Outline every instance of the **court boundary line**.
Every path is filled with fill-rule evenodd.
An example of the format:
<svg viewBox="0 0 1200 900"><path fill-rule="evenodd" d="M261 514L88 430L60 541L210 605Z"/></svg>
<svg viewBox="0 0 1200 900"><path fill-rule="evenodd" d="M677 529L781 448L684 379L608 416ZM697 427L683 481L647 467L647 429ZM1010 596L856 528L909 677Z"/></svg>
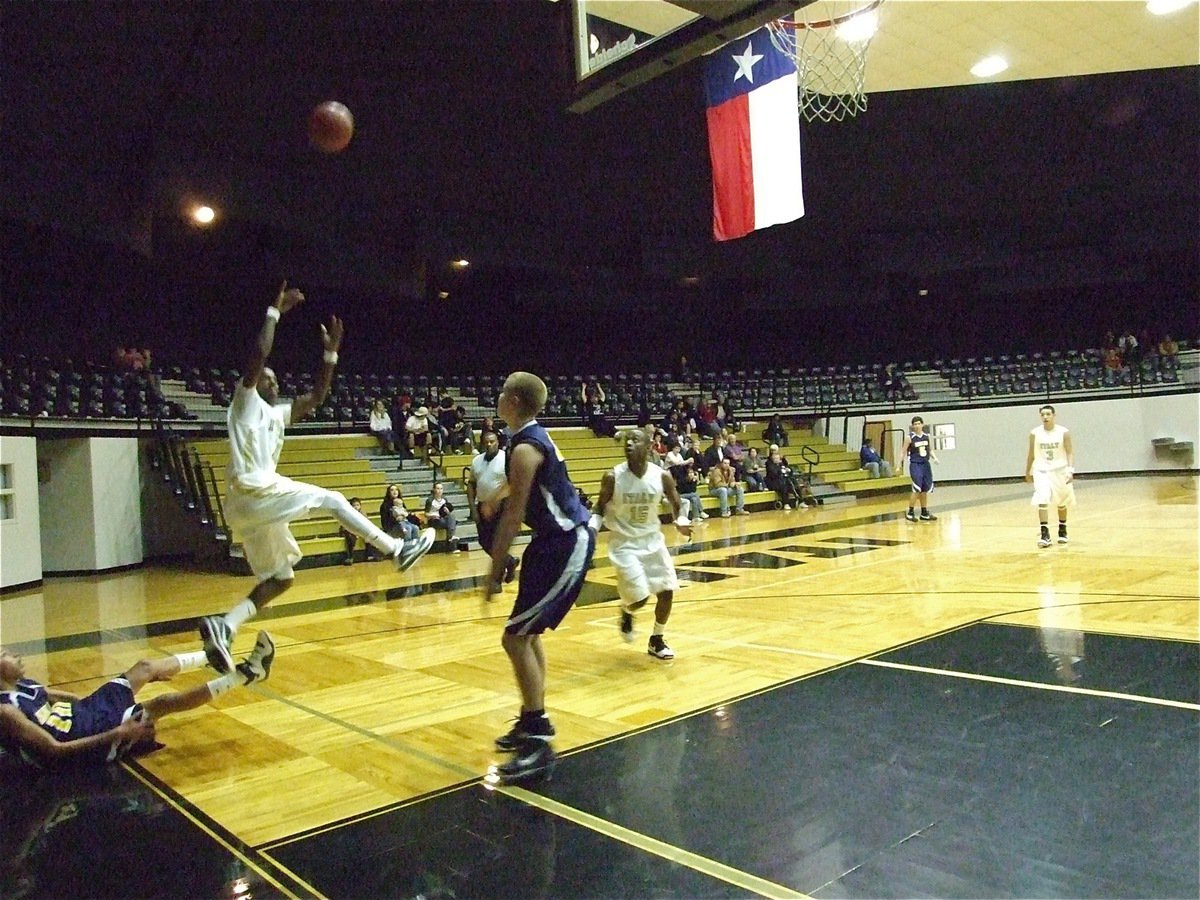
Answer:
<svg viewBox="0 0 1200 900"><path fill-rule="evenodd" d="M976 681L1105 698L1177 708L1200 712L1200 704L1160 698L1058 684L1028 681L1024 680L901 663L869 658L855 661L855 665L865 665Z"/></svg>
<svg viewBox="0 0 1200 900"><path fill-rule="evenodd" d="M793 900L812 900L810 895L683 849L538 793L513 785L492 788L523 803L619 842L732 885L768 898L789 898Z"/></svg>

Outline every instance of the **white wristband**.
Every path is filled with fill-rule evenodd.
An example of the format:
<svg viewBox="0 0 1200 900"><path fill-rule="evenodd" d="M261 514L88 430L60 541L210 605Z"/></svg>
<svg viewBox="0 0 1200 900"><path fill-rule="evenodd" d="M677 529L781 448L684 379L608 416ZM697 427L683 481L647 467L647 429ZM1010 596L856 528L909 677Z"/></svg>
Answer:
<svg viewBox="0 0 1200 900"><path fill-rule="evenodd" d="M597 533L601 530L603 522L602 518L599 514L593 513L590 517L588 523L588 528Z"/></svg>
<svg viewBox="0 0 1200 900"><path fill-rule="evenodd" d="M266 317L276 322L279 322L281 315L280 309L274 306L269 306L266 311Z"/></svg>
<svg viewBox="0 0 1200 900"><path fill-rule="evenodd" d="M323 355L324 362L334 365L338 362L338 351L326 350Z"/></svg>

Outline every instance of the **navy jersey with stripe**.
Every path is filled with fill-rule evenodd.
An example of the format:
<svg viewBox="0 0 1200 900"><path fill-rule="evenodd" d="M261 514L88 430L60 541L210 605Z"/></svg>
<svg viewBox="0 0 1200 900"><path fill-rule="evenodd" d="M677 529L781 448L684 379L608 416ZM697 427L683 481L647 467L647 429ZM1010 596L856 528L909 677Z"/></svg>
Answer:
<svg viewBox="0 0 1200 900"><path fill-rule="evenodd" d="M580 500L578 490L570 480L564 458L544 427L534 420L512 435L506 461L506 476L517 445L524 443L533 444L545 458L536 473L527 504L524 521L537 535L551 536L568 533L588 521L589 513Z"/></svg>
<svg viewBox="0 0 1200 900"><path fill-rule="evenodd" d="M915 432L909 432L909 443L908 453L910 462L923 463L928 463L930 459L929 455L931 451L931 441L929 433L925 432L918 434Z"/></svg>
<svg viewBox="0 0 1200 900"><path fill-rule="evenodd" d="M0 703L15 705L27 719L37 725L57 741L61 742L102 732L113 726L107 725L98 728L87 708L71 701L52 701L45 687L30 679L20 679L13 691L0 693Z"/></svg>

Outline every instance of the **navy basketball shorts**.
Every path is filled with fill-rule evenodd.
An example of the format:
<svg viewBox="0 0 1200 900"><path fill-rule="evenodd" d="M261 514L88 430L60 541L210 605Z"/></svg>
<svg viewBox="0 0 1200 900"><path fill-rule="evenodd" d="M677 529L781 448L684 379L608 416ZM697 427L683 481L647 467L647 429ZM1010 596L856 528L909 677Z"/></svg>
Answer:
<svg viewBox="0 0 1200 900"><path fill-rule="evenodd" d="M505 633L517 635L539 634L548 629L554 630L576 601L586 579L595 547L595 534L585 525L579 525L572 531L551 536L535 535L522 557L517 598L505 628Z"/></svg>

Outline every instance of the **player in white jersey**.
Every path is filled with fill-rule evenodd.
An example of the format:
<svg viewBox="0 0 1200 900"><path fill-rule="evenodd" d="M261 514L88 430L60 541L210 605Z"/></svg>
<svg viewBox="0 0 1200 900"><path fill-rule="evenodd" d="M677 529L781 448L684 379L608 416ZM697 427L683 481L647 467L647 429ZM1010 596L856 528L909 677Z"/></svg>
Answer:
<svg viewBox="0 0 1200 900"><path fill-rule="evenodd" d="M331 384L344 329L340 319L332 316L328 328L322 325L323 363L312 390L289 403L278 404L279 386L274 372L265 364L273 347L276 325L282 315L305 299L299 289L288 289L285 280L267 314L228 411L230 453L223 513L235 539L242 543L247 561L258 580L256 587L224 616L207 616L200 621L200 631L209 663L223 674L233 670L231 646L237 628L292 585L295 565L303 556L288 523L319 508L331 512L342 526L391 557L400 570L406 570L432 546L434 534L431 528L409 542L393 538L376 527L340 493L284 477L276 471L287 426L300 421L324 403Z"/></svg>
<svg viewBox="0 0 1200 900"><path fill-rule="evenodd" d="M654 629L648 644L648 653L660 659L671 659L675 654L665 641L665 628L671 612L674 591L678 588L676 572L661 529L659 518L660 504L664 498L670 503L677 530L686 536L692 533L686 509L670 473L649 461L650 439L644 429L635 429L622 434L626 460L604 475L593 515L593 524L598 531L600 520L610 529L609 556L616 571L621 609L619 623L622 636L627 642L633 640L633 612L646 604L652 594L657 595Z"/></svg>
<svg viewBox="0 0 1200 900"><path fill-rule="evenodd" d="M1038 546L1043 548L1051 546L1048 516L1049 504L1054 503L1058 512L1058 543L1067 544L1067 508L1075 503L1074 486L1074 456L1070 432L1064 427L1056 424L1054 406L1046 405L1039 409L1042 425L1032 429L1029 436L1025 480L1034 483L1032 504L1037 506L1040 524Z"/></svg>

